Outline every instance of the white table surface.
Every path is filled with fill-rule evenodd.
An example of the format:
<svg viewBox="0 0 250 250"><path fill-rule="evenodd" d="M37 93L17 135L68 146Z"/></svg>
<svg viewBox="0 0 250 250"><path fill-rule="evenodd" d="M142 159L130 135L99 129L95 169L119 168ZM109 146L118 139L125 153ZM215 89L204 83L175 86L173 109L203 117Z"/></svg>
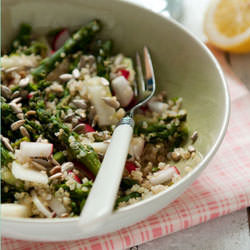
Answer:
<svg viewBox="0 0 250 250"><path fill-rule="evenodd" d="M140 250L250 250L250 237L248 225L247 211L244 209L242 210L193 227L183 231L177 232L159 239L137 246L131 248L131 250L139 249ZM183 0L184 12L183 10L182 24L200 39L205 42L206 38L202 29L202 23L207 6L210 0ZM231 64L234 71L250 90L250 54L244 55L229 55ZM158 1L158 0L132 0L133 1L138 1L143 5L143 1L147 4L150 3L152 5Z"/></svg>

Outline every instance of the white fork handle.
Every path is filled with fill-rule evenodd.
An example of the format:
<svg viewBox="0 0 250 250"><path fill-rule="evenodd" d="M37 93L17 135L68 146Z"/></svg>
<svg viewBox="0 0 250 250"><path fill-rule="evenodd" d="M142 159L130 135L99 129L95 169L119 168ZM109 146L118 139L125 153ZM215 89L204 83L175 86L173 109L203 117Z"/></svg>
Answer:
<svg viewBox="0 0 250 250"><path fill-rule="evenodd" d="M115 129L113 133L112 138L107 150L99 171L95 180L84 207L80 217L80 223L89 231L94 230L99 227L102 226L106 219L112 212L116 198L124 168L127 157L129 147L133 132L134 120L130 117L126 117L121 120L119 124Z"/></svg>

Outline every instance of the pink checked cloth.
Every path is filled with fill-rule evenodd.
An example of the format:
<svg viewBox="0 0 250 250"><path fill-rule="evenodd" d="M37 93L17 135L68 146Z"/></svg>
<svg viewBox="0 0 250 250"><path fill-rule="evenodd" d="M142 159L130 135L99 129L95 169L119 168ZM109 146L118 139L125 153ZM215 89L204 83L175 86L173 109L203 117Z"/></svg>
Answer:
<svg viewBox="0 0 250 250"><path fill-rule="evenodd" d="M229 86L231 97L231 115L229 127L225 138L219 150L213 160L202 174L184 194L168 206L149 218L134 225L116 232L93 238L69 242L51 243L43 243L23 241L4 238L2 240L2 250L8 250L12 249L21 250L31 250L35 249L56 250L74 250L78 249L89 250L108 250L112 249L116 250L125 249L132 246L137 245L198 224L235 211L250 206L250 93L245 87L234 75L226 62L222 53L213 49L211 49L223 67Z"/></svg>

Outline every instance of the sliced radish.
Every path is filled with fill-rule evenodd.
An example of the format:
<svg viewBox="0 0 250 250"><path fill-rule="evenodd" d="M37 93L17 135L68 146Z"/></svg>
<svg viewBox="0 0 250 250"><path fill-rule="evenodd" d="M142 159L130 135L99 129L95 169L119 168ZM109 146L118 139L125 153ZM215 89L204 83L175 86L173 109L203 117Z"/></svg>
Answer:
<svg viewBox="0 0 250 250"><path fill-rule="evenodd" d="M97 115L98 126L105 126L117 124L118 120L115 115L116 113L114 108L104 103L103 98L104 97L111 97L111 93L109 87L110 86L103 85L103 78L99 77L94 77L84 81L84 83L88 88L88 95L91 103L94 107Z"/></svg>
<svg viewBox="0 0 250 250"><path fill-rule="evenodd" d="M41 213L47 217L51 218L52 216L52 212L49 211L47 207L45 207L45 206L35 194L33 194L33 198L32 199L34 204Z"/></svg>
<svg viewBox="0 0 250 250"><path fill-rule="evenodd" d="M54 212L55 210L55 212L57 216L61 216L63 214L67 212L65 207L64 206L57 198L53 197L49 202L49 206Z"/></svg>
<svg viewBox="0 0 250 250"><path fill-rule="evenodd" d="M180 172L176 166L173 166L174 170L175 168L176 174L180 175Z"/></svg>
<svg viewBox="0 0 250 250"><path fill-rule="evenodd" d="M17 217L22 218L29 217L30 213L30 208L29 210L28 206L19 204L9 203L4 203L6 204L1 204L1 216L4 217Z"/></svg>
<svg viewBox="0 0 250 250"><path fill-rule="evenodd" d="M87 144L93 148L95 152L103 154L105 153L108 147L108 143L102 142L95 142L93 143L92 143Z"/></svg>
<svg viewBox="0 0 250 250"><path fill-rule="evenodd" d="M179 175L179 170L175 167L170 167L156 172L152 175L154 176L149 177L149 179L152 185L156 185L161 184L172 179L175 174Z"/></svg>
<svg viewBox="0 0 250 250"><path fill-rule="evenodd" d="M95 132L95 129L91 126L89 124L85 124L85 128L84 129L85 133L94 132Z"/></svg>
<svg viewBox="0 0 250 250"><path fill-rule="evenodd" d="M125 165L125 167L128 171L130 174L131 172L136 170L136 165L132 162L131 161L127 161Z"/></svg>
<svg viewBox="0 0 250 250"><path fill-rule="evenodd" d="M67 171L70 173L71 173L74 179L74 180L80 184L82 183L82 182L79 176L75 174L72 170Z"/></svg>
<svg viewBox="0 0 250 250"><path fill-rule="evenodd" d="M130 85L129 81L123 76L117 76L112 82L112 87L114 91L117 98L121 105L121 107L125 107L129 105L133 98L133 90Z"/></svg>
<svg viewBox="0 0 250 250"><path fill-rule="evenodd" d="M135 78L135 73L133 65L133 60L131 59L132 58L124 57L121 63L123 65L125 65L126 70L130 72L129 73L128 80L131 82L133 82Z"/></svg>
<svg viewBox="0 0 250 250"><path fill-rule="evenodd" d="M148 103L148 105L149 109L153 112L160 113L164 113L162 112L166 111L167 107L167 104L162 102L155 101L153 102L154 101Z"/></svg>
<svg viewBox="0 0 250 250"><path fill-rule="evenodd" d="M70 34L68 30L69 29L64 29L58 33L54 39L52 43L52 49L56 51L57 50L63 46L66 41L70 38Z"/></svg>
<svg viewBox="0 0 250 250"><path fill-rule="evenodd" d="M21 142L20 147L21 152L22 150L23 155L30 157L49 157L53 152L53 144L48 143L30 142Z"/></svg>
<svg viewBox="0 0 250 250"><path fill-rule="evenodd" d="M119 71L121 74L123 76L128 80L130 73L128 70L124 69L120 69Z"/></svg>
<svg viewBox="0 0 250 250"><path fill-rule="evenodd" d="M48 183L48 177L46 173L36 170L29 168L28 164L24 164L22 165L18 163L15 161L13 161L12 166L12 174L13 174L15 178L26 181L29 181L37 183L46 184Z"/></svg>
<svg viewBox="0 0 250 250"><path fill-rule="evenodd" d="M139 160L141 155L142 155L144 147L144 139L140 137L133 137L131 140L130 146L129 149L129 153L132 157L133 161L135 158L135 160Z"/></svg>

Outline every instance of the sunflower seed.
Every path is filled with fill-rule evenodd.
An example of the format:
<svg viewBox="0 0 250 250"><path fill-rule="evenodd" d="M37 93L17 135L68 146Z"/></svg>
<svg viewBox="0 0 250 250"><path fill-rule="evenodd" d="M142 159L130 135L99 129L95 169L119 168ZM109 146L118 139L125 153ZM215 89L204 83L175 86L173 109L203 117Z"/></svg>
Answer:
<svg viewBox="0 0 250 250"><path fill-rule="evenodd" d="M9 73L18 69L20 67L15 66L7 69L5 69L6 74L7 73Z"/></svg>
<svg viewBox="0 0 250 250"><path fill-rule="evenodd" d="M16 90L18 91L14 91L10 98L13 99L19 97L20 93L20 91Z"/></svg>
<svg viewBox="0 0 250 250"><path fill-rule="evenodd" d="M23 113L19 113L16 115L18 119L23 120L24 118L24 114Z"/></svg>
<svg viewBox="0 0 250 250"><path fill-rule="evenodd" d="M22 108L21 108L14 103L9 103L10 106L13 111L13 112L17 114L18 113L22 113Z"/></svg>
<svg viewBox="0 0 250 250"><path fill-rule="evenodd" d="M72 73L73 77L75 78L79 78L80 76L80 71L76 68L75 68Z"/></svg>
<svg viewBox="0 0 250 250"><path fill-rule="evenodd" d="M87 108L87 104L85 100L79 100L75 99L71 102L78 108L85 109Z"/></svg>
<svg viewBox="0 0 250 250"><path fill-rule="evenodd" d="M26 87L29 83L30 79L30 77L28 76L20 80L18 85L22 88Z"/></svg>
<svg viewBox="0 0 250 250"><path fill-rule="evenodd" d="M51 164L60 166L60 164L56 161L52 155L50 155L48 159L49 163L51 163Z"/></svg>
<svg viewBox="0 0 250 250"><path fill-rule="evenodd" d="M49 171L50 175L53 175L57 173L61 172L61 166L56 166L54 167Z"/></svg>
<svg viewBox="0 0 250 250"><path fill-rule="evenodd" d="M63 218L69 217L69 214L67 213L62 213L60 217Z"/></svg>
<svg viewBox="0 0 250 250"><path fill-rule="evenodd" d="M83 133L85 130L85 124L78 124L78 125L74 127L72 131L73 131L79 134Z"/></svg>
<svg viewBox="0 0 250 250"><path fill-rule="evenodd" d="M34 161L32 161L32 165L39 170L43 170L46 171L46 168L42 165Z"/></svg>
<svg viewBox="0 0 250 250"><path fill-rule="evenodd" d="M18 97L14 99L10 102L12 103L15 103L16 104L22 100L22 97Z"/></svg>
<svg viewBox="0 0 250 250"><path fill-rule="evenodd" d="M9 99L11 95L11 91L7 86L1 85L1 92L2 96L8 99L8 97Z"/></svg>
<svg viewBox="0 0 250 250"><path fill-rule="evenodd" d="M195 143L198 138L198 132L196 131L194 131L191 137L192 143Z"/></svg>
<svg viewBox="0 0 250 250"><path fill-rule="evenodd" d="M85 67L86 63L86 56L81 56L80 60L78 64L78 67L81 68Z"/></svg>
<svg viewBox="0 0 250 250"><path fill-rule="evenodd" d="M36 111L32 110L30 110L26 112L25 115L27 116L32 115L36 115Z"/></svg>
<svg viewBox="0 0 250 250"><path fill-rule="evenodd" d="M181 157L180 153L176 152L172 152L171 155L172 159L176 162L180 160L181 158Z"/></svg>
<svg viewBox="0 0 250 250"><path fill-rule="evenodd" d="M196 152L196 149L191 145L188 146L188 151L191 153Z"/></svg>
<svg viewBox="0 0 250 250"><path fill-rule="evenodd" d="M20 128L25 122L25 120L19 120L11 124L11 130L15 131L16 130Z"/></svg>
<svg viewBox="0 0 250 250"><path fill-rule="evenodd" d="M58 77L62 80L67 80L65 81L72 79L73 78L72 74L63 74Z"/></svg>
<svg viewBox="0 0 250 250"><path fill-rule="evenodd" d="M72 119L75 115L76 114L73 113L69 114L64 117L64 121L67 122L67 121L71 121Z"/></svg>
<svg viewBox="0 0 250 250"><path fill-rule="evenodd" d="M1 140L2 142L9 151L14 152L14 150L11 145L8 138L5 137L1 135Z"/></svg>
<svg viewBox="0 0 250 250"><path fill-rule="evenodd" d="M21 133L23 137L27 137L30 138L30 134L29 133L25 127L22 126L19 128ZM21 114L21 113L20 112L20 114Z"/></svg>
<svg viewBox="0 0 250 250"><path fill-rule="evenodd" d="M111 107L115 108L116 109L120 107L120 103L117 101L116 97L102 97L102 99L105 103Z"/></svg>
<svg viewBox="0 0 250 250"><path fill-rule="evenodd" d="M62 164L61 167L62 172L67 171L73 169L74 165L72 162L66 162Z"/></svg>
<svg viewBox="0 0 250 250"><path fill-rule="evenodd" d="M57 179L62 177L62 173L57 173L49 177L49 180L52 180Z"/></svg>
<svg viewBox="0 0 250 250"><path fill-rule="evenodd" d="M33 158L32 161L37 163L47 168L50 167L52 167L52 164L48 161L44 159L37 158Z"/></svg>

